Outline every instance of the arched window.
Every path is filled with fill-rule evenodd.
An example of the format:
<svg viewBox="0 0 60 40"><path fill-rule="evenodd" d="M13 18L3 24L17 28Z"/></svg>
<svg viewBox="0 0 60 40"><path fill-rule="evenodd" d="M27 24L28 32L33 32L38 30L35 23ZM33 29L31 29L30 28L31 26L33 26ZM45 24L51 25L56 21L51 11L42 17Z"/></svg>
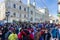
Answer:
<svg viewBox="0 0 60 40"><path fill-rule="evenodd" d="M16 13L13 13L14 17L16 17Z"/></svg>
<svg viewBox="0 0 60 40"><path fill-rule="evenodd" d="M20 11L21 10L21 6L19 6Z"/></svg>
<svg viewBox="0 0 60 40"><path fill-rule="evenodd" d="M13 7L16 8L16 4L13 4Z"/></svg>

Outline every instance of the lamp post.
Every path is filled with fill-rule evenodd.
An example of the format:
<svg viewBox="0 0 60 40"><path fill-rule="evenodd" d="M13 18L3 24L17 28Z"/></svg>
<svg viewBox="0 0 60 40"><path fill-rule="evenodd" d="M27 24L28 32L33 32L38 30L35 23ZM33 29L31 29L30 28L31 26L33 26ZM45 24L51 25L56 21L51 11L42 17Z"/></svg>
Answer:
<svg viewBox="0 0 60 40"><path fill-rule="evenodd" d="M9 14L11 12L6 12L7 22L8 24L8 20Z"/></svg>

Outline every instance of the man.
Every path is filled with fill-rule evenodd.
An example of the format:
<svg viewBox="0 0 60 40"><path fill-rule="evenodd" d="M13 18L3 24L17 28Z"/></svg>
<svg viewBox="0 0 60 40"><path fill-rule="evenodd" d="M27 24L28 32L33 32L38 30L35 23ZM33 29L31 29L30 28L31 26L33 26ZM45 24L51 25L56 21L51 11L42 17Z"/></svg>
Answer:
<svg viewBox="0 0 60 40"><path fill-rule="evenodd" d="M5 40L8 40L8 38L12 31L10 27L8 31L7 32L6 34L5 32Z"/></svg>
<svg viewBox="0 0 60 40"><path fill-rule="evenodd" d="M55 28L53 28L51 33L52 33L53 40L57 40L58 30L56 26Z"/></svg>
<svg viewBox="0 0 60 40"><path fill-rule="evenodd" d="M18 40L18 38L14 28L12 28L12 34L9 35L8 40Z"/></svg>
<svg viewBox="0 0 60 40"><path fill-rule="evenodd" d="M43 40L50 40L51 36L50 32L47 28L45 31L45 39Z"/></svg>
<svg viewBox="0 0 60 40"><path fill-rule="evenodd" d="M59 40L60 40L60 26L58 29L58 36Z"/></svg>

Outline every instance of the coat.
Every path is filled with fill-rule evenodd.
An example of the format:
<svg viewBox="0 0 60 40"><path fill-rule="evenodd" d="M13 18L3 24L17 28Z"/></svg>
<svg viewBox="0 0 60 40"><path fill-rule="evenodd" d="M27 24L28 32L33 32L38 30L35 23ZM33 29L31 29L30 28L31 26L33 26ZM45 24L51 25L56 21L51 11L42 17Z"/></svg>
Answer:
<svg viewBox="0 0 60 40"><path fill-rule="evenodd" d="M51 33L52 33L52 37L55 38L57 38L58 30L57 29L53 29Z"/></svg>
<svg viewBox="0 0 60 40"><path fill-rule="evenodd" d="M18 40L17 34L12 33L12 34L9 35L8 40Z"/></svg>
<svg viewBox="0 0 60 40"><path fill-rule="evenodd" d="M39 40L41 35L40 32L38 32L34 35L36 35L35 40Z"/></svg>

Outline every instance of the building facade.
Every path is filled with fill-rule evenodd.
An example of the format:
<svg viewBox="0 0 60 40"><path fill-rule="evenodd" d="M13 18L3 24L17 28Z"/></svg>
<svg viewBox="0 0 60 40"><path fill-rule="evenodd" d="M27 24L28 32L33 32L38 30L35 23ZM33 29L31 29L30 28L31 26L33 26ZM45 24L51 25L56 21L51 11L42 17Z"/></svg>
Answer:
<svg viewBox="0 0 60 40"><path fill-rule="evenodd" d="M58 13L60 13L60 0L58 0Z"/></svg>
<svg viewBox="0 0 60 40"><path fill-rule="evenodd" d="M30 4L30 0L28 0L28 2L27 5L23 4L23 2L20 0L17 1L17 0L6 0L2 4L4 4L3 7L0 8L2 11L1 11L2 13L1 14L3 14L3 16L2 17L4 17L3 20L7 21L7 16L6 15L7 15L7 12L9 15L8 15L8 22L13 22L15 20L15 21L21 21L21 22L33 22L34 23L34 22L40 23L40 22L49 21L45 19L47 18L47 15L50 15L48 14L48 11L45 11L43 15L43 12L40 11L35 8L35 1L32 6L32 4ZM3 9L4 9L4 12L3 12ZM4 8L3 7L4 7ZM2 8L3 8L3 9ZM46 14L47 13L47 14ZM44 16L45 15L45 16Z"/></svg>
<svg viewBox="0 0 60 40"><path fill-rule="evenodd" d="M40 20L42 19L42 23L43 22L49 21L49 10L46 8L41 8L43 9L39 8L40 13L41 11L41 16L42 18Z"/></svg>
<svg viewBox="0 0 60 40"><path fill-rule="evenodd" d="M58 18L60 24L60 0L58 0Z"/></svg>
<svg viewBox="0 0 60 40"><path fill-rule="evenodd" d="M0 3L0 20L3 20L5 17L5 4L4 3Z"/></svg>
<svg viewBox="0 0 60 40"><path fill-rule="evenodd" d="M12 22L13 20L18 21L19 21L19 20L23 22L24 21L28 21L28 17L27 14L28 16L27 9L27 5L24 5L21 1L13 0L6 0L5 3L6 12L9 12L9 21Z"/></svg>

